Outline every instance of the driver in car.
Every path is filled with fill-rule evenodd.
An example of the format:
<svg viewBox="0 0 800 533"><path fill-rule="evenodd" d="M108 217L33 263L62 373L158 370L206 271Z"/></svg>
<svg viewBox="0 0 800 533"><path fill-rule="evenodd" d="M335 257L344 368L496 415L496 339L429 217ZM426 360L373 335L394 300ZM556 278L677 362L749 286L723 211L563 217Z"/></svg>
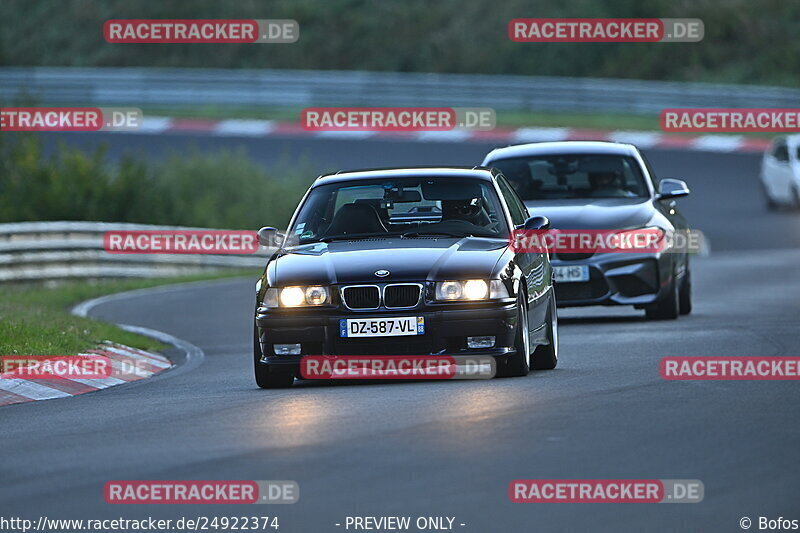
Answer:
<svg viewBox="0 0 800 533"><path fill-rule="evenodd" d="M483 207L481 198L471 198L473 199L441 200L442 217L442 221L455 220L462 220L480 227L485 227L489 225L491 221Z"/></svg>
<svg viewBox="0 0 800 533"><path fill-rule="evenodd" d="M592 196L601 197L632 197L636 195L632 192L627 190L620 186L620 176L618 172L611 171L609 172L593 172L589 173L588 178L590 184Z"/></svg>

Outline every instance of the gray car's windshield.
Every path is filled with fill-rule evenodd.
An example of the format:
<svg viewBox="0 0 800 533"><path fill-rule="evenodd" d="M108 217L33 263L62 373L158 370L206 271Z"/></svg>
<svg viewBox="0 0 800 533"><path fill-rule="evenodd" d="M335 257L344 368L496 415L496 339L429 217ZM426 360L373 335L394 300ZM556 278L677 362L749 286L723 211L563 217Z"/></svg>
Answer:
<svg viewBox="0 0 800 533"><path fill-rule="evenodd" d="M495 191L490 182L469 178L447 177L407 177L368 180L346 181L319 186L311 190L289 231L287 245L392 235L414 238L428 235L450 237L476 236L505 238L508 234L505 217Z"/></svg>
<svg viewBox="0 0 800 533"><path fill-rule="evenodd" d="M647 188L638 163L634 158L628 156L597 154L563 154L559 155L541 155L494 160L491 164L502 172L515 188L520 197L525 200L567 199L578 198L639 198L648 196L649 192Z"/></svg>

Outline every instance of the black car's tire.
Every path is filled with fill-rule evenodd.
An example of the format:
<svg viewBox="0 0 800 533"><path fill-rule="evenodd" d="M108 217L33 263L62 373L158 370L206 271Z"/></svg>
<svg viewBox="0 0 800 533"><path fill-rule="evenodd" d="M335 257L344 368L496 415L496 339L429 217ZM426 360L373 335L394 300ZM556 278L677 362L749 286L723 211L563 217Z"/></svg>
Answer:
<svg viewBox="0 0 800 533"><path fill-rule="evenodd" d="M256 382L259 387L265 389L288 388L292 386L294 379L293 373L284 371L278 372L269 372L267 365L257 363L255 371Z"/></svg>
<svg viewBox="0 0 800 533"><path fill-rule="evenodd" d="M541 345L536 347L531 357L531 368L535 370L550 370L556 368L558 361L558 322L556 302L554 292L549 305L547 326L548 332L548 338L551 342L547 345Z"/></svg>
<svg viewBox="0 0 800 533"><path fill-rule="evenodd" d="M530 338L528 328L527 293L525 289L521 286L517 300L517 324L515 336L515 353L508 358L505 365L499 364L497 370L497 377L520 377L528 375L530 371L529 363L530 345Z"/></svg>
<svg viewBox="0 0 800 533"><path fill-rule="evenodd" d="M796 186L794 187L793 188L793 194L794 206L793 206L796 210L800 210L800 191Z"/></svg>
<svg viewBox="0 0 800 533"><path fill-rule="evenodd" d="M673 279L670 284L666 293L659 301L645 309L646 313L646 319L651 320L677 319L680 313L680 294L679 285L673 275Z"/></svg>
<svg viewBox="0 0 800 533"><path fill-rule="evenodd" d="M293 373L285 371L275 372L270 372L269 366L260 362L262 354L257 331L257 327L254 326L253 344L254 352L254 370L255 380L258 386L265 389L282 388L290 387L293 383L294 379Z"/></svg>
<svg viewBox="0 0 800 533"><path fill-rule="evenodd" d="M679 310L681 315L687 315L691 313L692 309L691 280L691 274L688 268L680 286L679 297Z"/></svg>

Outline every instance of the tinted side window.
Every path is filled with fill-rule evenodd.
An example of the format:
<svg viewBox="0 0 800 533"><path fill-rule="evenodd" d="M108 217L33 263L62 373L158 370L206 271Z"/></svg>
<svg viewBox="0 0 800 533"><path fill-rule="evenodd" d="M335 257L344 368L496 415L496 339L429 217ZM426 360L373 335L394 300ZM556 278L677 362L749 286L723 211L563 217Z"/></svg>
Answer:
<svg viewBox="0 0 800 533"><path fill-rule="evenodd" d="M785 142L779 142L774 148L772 154L778 161L785 162L789 161L789 157L788 148Z"/></svg>
<svg viewBox="0 0 800 533"><path fill-rule="evenodd" d="M499 176L497 181L501 192L507 204L511 214L512 220L515 225L523 224L529 216L527 209L503 176Z"/></svg>

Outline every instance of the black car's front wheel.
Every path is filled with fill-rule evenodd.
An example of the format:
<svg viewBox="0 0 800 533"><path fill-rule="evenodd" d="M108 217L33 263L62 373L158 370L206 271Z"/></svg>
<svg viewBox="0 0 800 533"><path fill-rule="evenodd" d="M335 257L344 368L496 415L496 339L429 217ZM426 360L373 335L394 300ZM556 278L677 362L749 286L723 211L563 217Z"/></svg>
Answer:
<svg viewBox="0 0 800 533"><path fill-rule="evenodd" d="M498 365L497 373L498 377L519 377L526 376L530 371L529 361L530 349L530 340L528 314L527 298L525 289L521 287L517 299L517 323L514 347L515 351L507 360L505 365Z"/></svg>
<svg viewBox="0 0 800 533"><path fill-rule="evenodd" d="M293 373L285 371L275 372L270 370L269 366L261 362L262 353L258 335L258 328L254 325L253 343L254 357L254 373L256 382L259 387L266 389L290 387L293 383L294 379Z"/></svg>
<svg viewBox="0 0 800 533"><path fill-rule="evenodd" d="M531 357L531 368L535 370L548 370L553 369L557 366L558 360L558 348L559 344L558 335L558 320L555 296L553 293L549 306L547 327L548 333L549 344L537 346Z"/></svg>

